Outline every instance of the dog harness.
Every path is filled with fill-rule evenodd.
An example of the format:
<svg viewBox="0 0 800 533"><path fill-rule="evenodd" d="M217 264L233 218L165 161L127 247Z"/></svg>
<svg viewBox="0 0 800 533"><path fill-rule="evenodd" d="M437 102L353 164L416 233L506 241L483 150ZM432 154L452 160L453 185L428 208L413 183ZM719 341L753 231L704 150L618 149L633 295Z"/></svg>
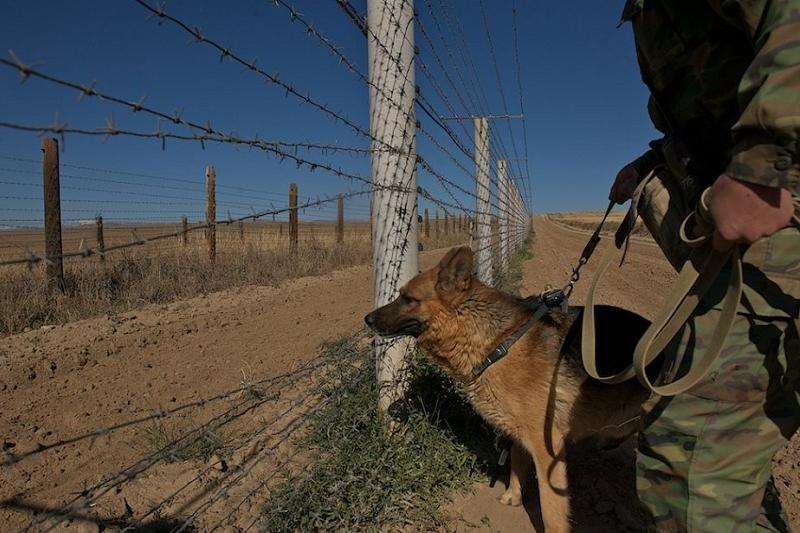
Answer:
<svg viewBox="0 0 800 533"><path fill-rule="evenodd" d="M545 294L535 299L535 302L531 308L533 313L528 320L521 325L509 336L485 357L480 364L473 368L472 373L473 378L478 378L493 364L505 357L513 345L538 321L552 308L561 306L561 302L563 298L548 296L546 292Z"/></svg>

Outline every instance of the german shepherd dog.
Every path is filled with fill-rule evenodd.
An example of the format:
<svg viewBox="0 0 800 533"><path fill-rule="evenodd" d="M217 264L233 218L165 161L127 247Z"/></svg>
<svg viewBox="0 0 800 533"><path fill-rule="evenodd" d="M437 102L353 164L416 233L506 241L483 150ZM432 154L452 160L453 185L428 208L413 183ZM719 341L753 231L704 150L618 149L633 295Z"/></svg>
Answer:
<svg viewBox="0 0 800 533"><path fill-rule="evenodd" d="M589 378L583 369L580 356L580 327L575 328L581 309L550 311L532 325L509 349L508 354L477 375L473 372L492 351L530 319L532 312L530 303L487 286L473 277L473 253L467 246L450 250L437 266L420 273L401 288L398 299L366 315L365 323L381 336L409 335L417 338L422 350L463 385L474 408L485 420L514 440L509 488L501 499L502 503L517 505L521 502L520 481L531 476L530 461L518 446L529 453L537 474L542 519L547 532L569 532L571 523L566 466L566 443L592 438L602 445L617 445L637 431L641 406L649 393L634 380L615 385L605 385ZM598 359L608 356L603 344L611 345L617 356L604 371L614 371L624 366L626 354L629 362L636 342L649 323L637 315L616 308L597 306Z"/></svg>

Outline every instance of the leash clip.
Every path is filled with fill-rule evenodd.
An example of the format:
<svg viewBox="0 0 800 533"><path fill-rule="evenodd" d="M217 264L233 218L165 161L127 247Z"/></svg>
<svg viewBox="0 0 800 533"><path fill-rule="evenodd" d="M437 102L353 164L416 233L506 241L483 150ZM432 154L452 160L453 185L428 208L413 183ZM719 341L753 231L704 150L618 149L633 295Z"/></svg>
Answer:
<svg viewBox="0 0 800 533"><path fill-rule="evenodd" d="M564 290L559 288L554 288L552 289L546 290L541 293L540 298L544 305L550 308L563 307L567 300L567 296Z"/></svg>

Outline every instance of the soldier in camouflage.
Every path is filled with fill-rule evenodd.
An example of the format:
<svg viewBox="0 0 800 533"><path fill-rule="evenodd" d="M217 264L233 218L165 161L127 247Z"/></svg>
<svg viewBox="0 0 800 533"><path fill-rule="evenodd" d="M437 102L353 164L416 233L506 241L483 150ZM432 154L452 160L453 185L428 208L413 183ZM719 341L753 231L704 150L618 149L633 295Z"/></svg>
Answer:
<svg viewBox="0 0 800 533"><path fill-rule="evenodd" d="M654 124L665 136L651 144L651 150L619 172L610 197L620 203L628 199L637 181L660 164L682 185L689 201L696 201L696 192L711 186L709 204L715 227L714 245L719 251L737 245L744 248L744 293L737 316L723 352L704 381L685 393L672 398L654 396L648 403L637 458L637 489L641 502L652 513L654 531L726 532L789 531L771 480L771 459L800 426L800 341L797 336L800 301L800 232L790 226L800 182L800 0L627 0L622 20L632 23L642 77L652 93L648 108ZM727 274L723 272L678 340L668 351L668 356L685 362L702 353L718 317Z"/></svg>

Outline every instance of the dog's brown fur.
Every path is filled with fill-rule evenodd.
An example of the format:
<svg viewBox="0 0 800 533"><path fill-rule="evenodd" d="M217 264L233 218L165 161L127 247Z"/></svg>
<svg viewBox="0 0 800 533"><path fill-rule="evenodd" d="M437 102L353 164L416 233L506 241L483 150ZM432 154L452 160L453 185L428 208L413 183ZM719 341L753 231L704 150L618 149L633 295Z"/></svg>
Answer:
<svg viewBox="0 0 800 533"><path fill-rule="evenodd" d="M569 332L577 313L551 312L535 324L513 346L506 357L492 365L478 378L472 377L472 370L497 346L529 318L531 311L524 301L484 285L473 276L473 253L468 247L452 249L436 267L420 273L402 288L396 300L370 313L364 321L381 335L413 335L427 354L464 384L473 407L487 421L508 435L530 453L537 473L542 517L547 532L566 532L570 529L565 452L565 442L601 435L610 442L620 442L637 430L636 420L647 394L635 381L611 386L590 380L583 370L579 357L579 338ZM512 474L509 489L501 500L509 504L520 503L520 481L515 473L528 477L518 451L512 454Z"/></svg>

